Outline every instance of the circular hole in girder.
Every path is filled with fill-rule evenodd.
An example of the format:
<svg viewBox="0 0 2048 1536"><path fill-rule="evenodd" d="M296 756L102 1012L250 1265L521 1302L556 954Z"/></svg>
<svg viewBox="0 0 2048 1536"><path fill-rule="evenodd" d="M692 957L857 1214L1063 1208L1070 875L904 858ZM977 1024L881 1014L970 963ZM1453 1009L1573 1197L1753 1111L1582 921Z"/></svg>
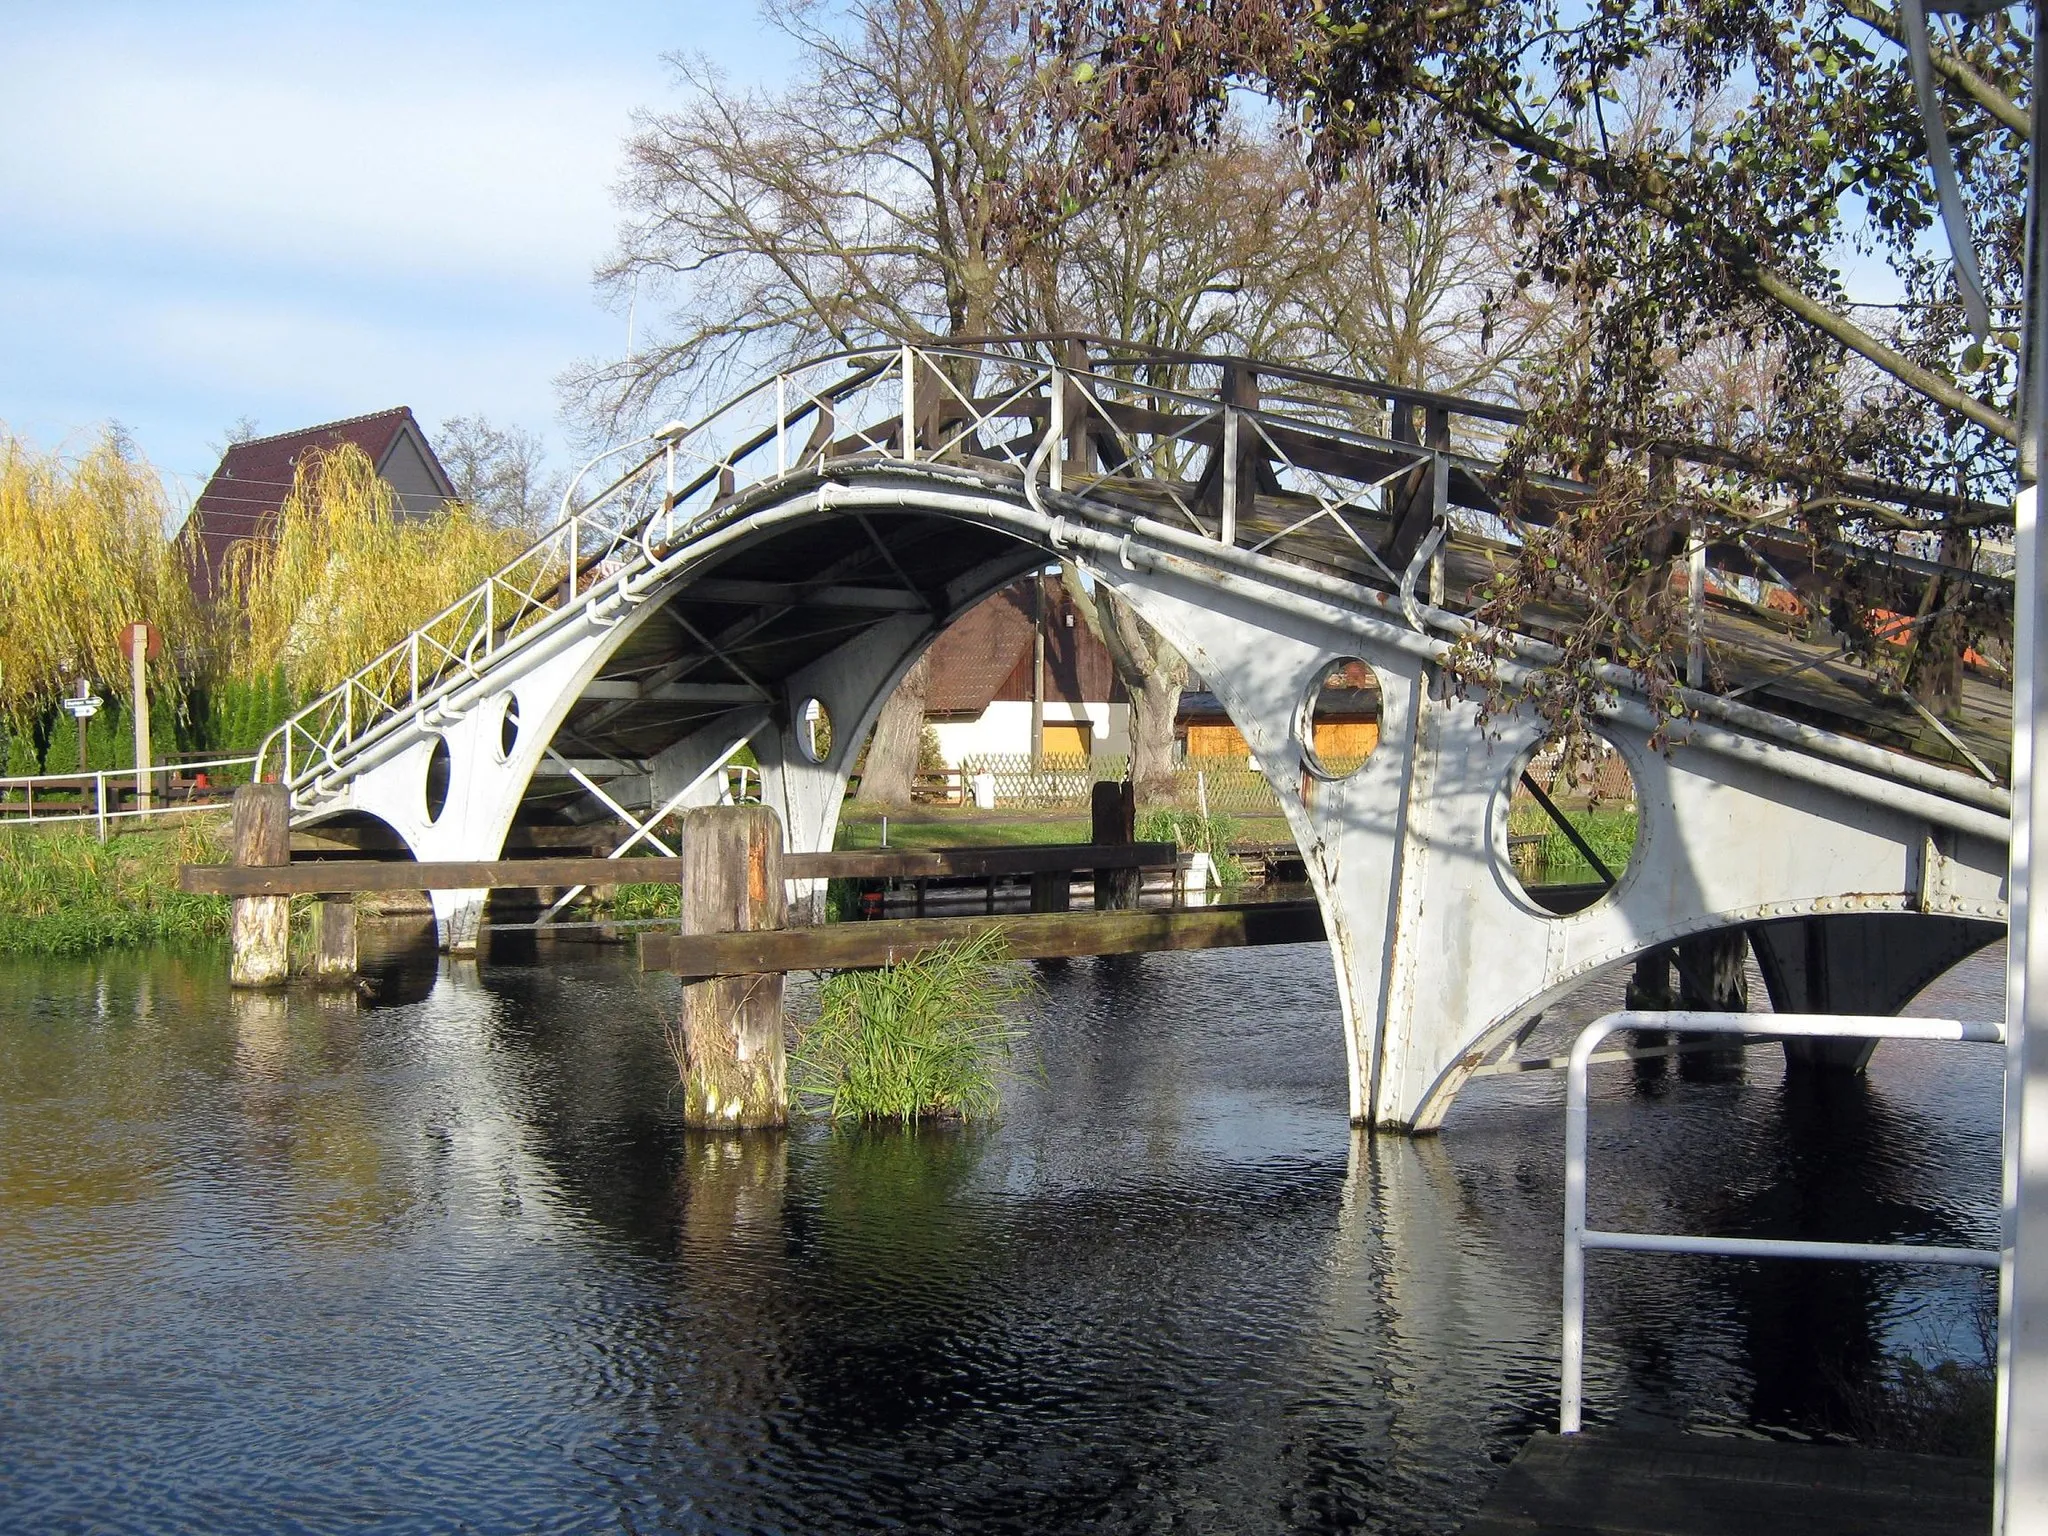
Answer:
<svg viewBox="0 0 2048 1536"><path fill-rule="evenodd" d="M799 707L795 714L794 728L798 749L806 759L815 763L824 763L831 753L833 742L833 729L831 717L823 702L815 697L808 697Z"/></svg>
<svg viewBox="0 0 2048 1536"><path fill-rule="evenodd" d="M429 823L436 822L445 809L449 793L452 768L452 756L445 737L437 737L428 760L425 779L424 794L426 816Z"/></svg>
<svg viewBox="0 0 2048 1536"><path fill-rule="evenodd" d="M1381 730L1382 689L1371 666L1357 657L1339 657L1320 669L1303 701L1299 731L1305 762L1311 772L1325 779L1343 779L1357 772L1377 747Z"/></svg>
<svg viewBox="0 0 2048 1536"><path fill-rule="evenodd" d="M500 720L498 753L501 761L509 760L515 749L519 735L520 717L517 696L509 693L505 696Z"/></svg>
<svg viewBox="0 0 2048 1536"><path fill-rule="evenodd" d="M1510 869L1524 894L1539 909L1558 916L1583 910L1607 896L1629 870L1640 839L1639 801L1635 778L1626 757L1606 739L1589 732L1573 738L1554 736L1543 740L1512 773L1507 800L1507 856Z"/></svg>

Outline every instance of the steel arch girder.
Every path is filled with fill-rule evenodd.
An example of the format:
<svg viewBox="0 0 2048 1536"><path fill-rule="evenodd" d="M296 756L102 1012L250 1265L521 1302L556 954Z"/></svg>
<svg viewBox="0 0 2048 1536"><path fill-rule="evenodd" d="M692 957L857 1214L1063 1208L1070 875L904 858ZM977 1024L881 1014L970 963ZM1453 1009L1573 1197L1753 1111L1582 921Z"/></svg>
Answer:
<svg viewBox="0 0 2048 1536"><path fill-rule="evenodd" d="M1601 727L1636 777L1641 828L1635 855L1613 893L1582 912L1560 917L1535 905L1513 876L1508 856L1508 802L1522 766L1544 736L1539 722L1514 710L1481 726L1477 701L1457 697L1441 670L1387 621L1330 607L1322 621L1204 592L1153 571L1097 571L1188 656L1241 728L1292 827L1325 915L1344 1017L1352 1118L1410 1132L1433 1130L1473 1068L1520 1025L1594 974L1675 939L1761 921L1829 913L1908 912L2002 923L2006 854L2003 844L1937 827L1859 796L1775 774L1757 764L1695 748L1652 752L1647 730L1611 722ZM1345 655L1371 663L1384 690L1381 743L1357 774L1332 782L1307 769L1302 739L1306 694L1325 665Z"/></svg>
<svg viewBox="0 0 2048 1536"><path fill-rule="evenodd" d="M1765 768L1690 748L1671 759L1648 752L1643 730L1608 731L1636 770L1645 803L1643 848L1611 898L1567 919L1535 910L1506 871L1506 789L1537 728L1511 715L1482 732L1474 704L1445 696L1431 643L1383 615L1316 599L1268 603L1245 576L1194 582L1182 557L1083 561L1169 637L1208 679L1255 751L1294 833L1325 911L1344 1017L1352 1118L1407 1129L1430 1129L1489 1045L1586 976L1670 939L1739 923L1832 910L1932 910L2002 921L2003 845L1953 832ZM544 747L616 646L691 576L680 570L620 617L582 616L579 630L499 664L520 702L523 737L509 761L492 761L498 676L447 721L429 722L308 815L357 807L389 820L421 858L488 857L497 852ZM795 847L830 845L849 760L894 684L936 632L878 623L784 683L760 753ZM1300 701L1322 664L1339 655L1360 655L1379 671L1385 704L1382 746L1355 776L1335 782L1306 773L1300 755ZM1013 533L1024 547L984 587L1063 554L1058 524L1002 494L890 487L902 509L940 512ZM817 692L841 728L823 765L789 752L780 728L806 693ZM434 735L447 735L454 760L450 809L429 823L421 794ZM836 509L824 490L754 508L746 522L762 529Z"/></svg>

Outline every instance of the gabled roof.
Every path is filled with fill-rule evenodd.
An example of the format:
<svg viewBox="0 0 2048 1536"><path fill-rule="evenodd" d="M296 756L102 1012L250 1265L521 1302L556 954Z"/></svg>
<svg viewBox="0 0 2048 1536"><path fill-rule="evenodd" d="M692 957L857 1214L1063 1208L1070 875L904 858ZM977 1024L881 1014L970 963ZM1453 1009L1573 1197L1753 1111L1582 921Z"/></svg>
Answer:
<svg viewBox="0 0 2048 1536"><path fill-rule="evenodd" d="M413 469L412 484L399 484L401 505L407 512L425 512L454 497L454 489L409 407L401 407L230 445L177 536L189 560L194 588L203 600L211 600L219 590L229 549L239 540L267 535L291 485L298 458L309 449L331 449L351 442L367 456L382 476L397 457Z"/></svg>
<svg viewBox="0 0 2048 1536"><path fill-rule="evenodd" d="M964 613L935 640L931 648L932 671L926 709L933 715L978 716L994 700L1030 700L1033 664L1033 578L1025 576ZM1062 703L1125 702L1127 698L1104 646L1078 618L1071 600L1056 581L1047 581L1044 594L1046 635L1045 682L1047 700Z"/></svg>

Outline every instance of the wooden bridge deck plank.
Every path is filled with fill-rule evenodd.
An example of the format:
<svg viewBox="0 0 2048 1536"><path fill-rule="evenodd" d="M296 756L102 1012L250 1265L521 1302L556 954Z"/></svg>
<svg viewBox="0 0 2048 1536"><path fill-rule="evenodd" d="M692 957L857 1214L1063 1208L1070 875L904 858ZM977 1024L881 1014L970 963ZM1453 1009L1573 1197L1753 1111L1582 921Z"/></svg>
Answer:
<svg viewBox="0 0 2048 1536"><path fill-rule="evenodd" d="M1805 1536L1924 1536L1990 1528L1992 1481L1990 1465L1948 1457L1726 1437L1591 1430L1575 1436L1537 1435L1525 1446L1461 1536Z"/></svg>

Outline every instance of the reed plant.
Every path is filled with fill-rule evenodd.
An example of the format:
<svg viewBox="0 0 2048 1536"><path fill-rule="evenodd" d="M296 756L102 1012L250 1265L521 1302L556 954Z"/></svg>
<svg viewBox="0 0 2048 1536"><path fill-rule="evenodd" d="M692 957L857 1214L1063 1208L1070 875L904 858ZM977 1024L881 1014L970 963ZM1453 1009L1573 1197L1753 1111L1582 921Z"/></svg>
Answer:
<svg viewBox="0 0 2048 1536"><path fill-rule="evenodd" d="M233 674L245 679L280 674L300 698L325 691L379 655L507 562L521 547L522 535L494 525L464 503L451 503L429 516L406 516L394 491L357 446L344 444L301 455L271 538L245 541L231 549L226 568L230 612L240 621L230 641Z"/></svg>
<svg viewBox="0 0 2048 1536"><path fill-rule="evenodd" d="M1574 843L1534 801L1516 800L1510 807L1509 830L1511 837L1536 836L1542 840L1516 849L1518 871L1527 883L1541 885L1594 883L1599 876ZM1631 862L1638 834L1638 812L1632 805L1560 806L1560 810L1616 877L1623 873Z"/></svg>
<svg viewBox="0 0 2048 1536"><path fill-rule="evenodd" d="M78 955L105 949L212 941L226 933L229 909L226 897L185 894L177 889L178 865L223 861L226 822L212 816L184 819L175 827L116 835L102 846L90 832L72 829L0 830L0 955Z"/></svg>
<svg viewBox="0 0 2048 1536"><path fill-rule="evenodd" d="M673 882L644 882L619 885L613 889L609 898L600 904L611 918L622 921L646 920L679 916L681 910L680 886Z"/></svg>
<svg viewBox="0 0 2048 1536"><path fill-rule="evenodd" d="M1237 820L1225 814L1169 807L1154 807L1140 814L1135 829L1136 840L1143 842L1170 842L1182 849L1207 853L1215 870L1218 883L1228 887L1243 884L1245 877L1243 865L1229 849L1239 830Z"/></svg>
<svg viewBox="0 0 2048 1536"><path fill-rule="evenodd" d="M989 930L974 938L925 950L906 962L880 969L841 972L822 983L816 1020L800 1032L791 1063L791 1089L798 1102L840 1121L914 1121L927 1118L986 1120L999 1110L1003 1081L1026 1034L1010 1012L1037 989L1029 975L1011 961L1000 931Z"/></svg>

